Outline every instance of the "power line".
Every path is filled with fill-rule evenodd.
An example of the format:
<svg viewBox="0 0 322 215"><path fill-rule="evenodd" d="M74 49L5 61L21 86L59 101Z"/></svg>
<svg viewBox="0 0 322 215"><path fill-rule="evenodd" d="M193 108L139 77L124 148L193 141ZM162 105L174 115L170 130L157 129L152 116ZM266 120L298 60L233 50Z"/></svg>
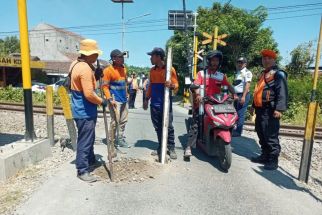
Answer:
<svg viewBox="0 0 322 215"><path fill-rule="evenodd" d="M322 7L317 7L319 8L312 8L302 9L287 11L286 12L284 11L273 12L269 13L269 15L276 14L281 14L288 13L299 12L306 11L317 10L321 10L322 8Z"/></svg>
<svg viewBox="0 0 322 215"><path fill-rule="evenodd" d="M110 32L93 33L87 33L85 32L81 34L85 35L111 35L120 34L123 32L119 31L115 32L112 32L108 31ZM42 35L36 35L38 36L32 35L28 37L31 38L45 38L43 39L50 38L57 38L61 37L53 34L44 34ZM158 28L160 29L150 29L144 30L128 31L124 33L127 34L128 34L140 32L147 32L160 31L169 30L161 28L163 29ZM153 26L148 26L151 27Z"/></svg>
<svg viewBox="0 0 322 215"><path fill-rule="evenodd" d="M283 6L275 7L267 8L267 10L282 10L292 8L297 8L306 7L321 6L322 4L322 3L313 3L309 4L305 4L293 5Z"/></svg>
<svg viewBox="0 0 322 215"><path fill-rule="evenodd" d="M274 20L287 19L294 18L303 17L314 16L318 15L322 15L322 13L317 13L313 14L309 14L303 15L294 16L282 17L274 18L266 19L266 21Z"/></svg>
<svg viewBox="0 0 322 215"><path fill-rule="evenodd" d="M55 29L47 29L31 30L28 32L37 32L48 31L52 31L63 30L64 31L72 29L79 29L94 28L98 28L112 26L122 26L122 23L106 23L104 24L86 25L78 26L60 27L59 28L54 26L52 27ZM127 26L132 26L130 25L153 23L164 22L168 20L166 19L155 19L151 20L139 21L128 23ZM10 31L0 32L0 34L15 34L20 32L17 30L13 31ZM51 24L50 26L52 26Z"/></svg>
<svg viewBox="0 0 322 215"><path fill-rule="evenodd" d="M143 32L149 32L162 31L166 31L164 30L170 31L167 29L154 29L153 30L149 30L133 31L126 32L124 33L128 34ZM85 34L88 35L109 35L120 34L123 32L107 32L105 33L97 33Z"/></svg>

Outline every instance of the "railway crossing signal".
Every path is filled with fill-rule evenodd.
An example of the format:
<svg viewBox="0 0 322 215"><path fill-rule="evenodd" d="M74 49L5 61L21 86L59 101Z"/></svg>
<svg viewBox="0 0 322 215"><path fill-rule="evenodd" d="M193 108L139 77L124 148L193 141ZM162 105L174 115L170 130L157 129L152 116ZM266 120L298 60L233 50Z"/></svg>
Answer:
<svg viewBox="0 0 322 215"><path fill-rule="evenodd" d="M223 34L218 36L218 27L216 26L214 30L214 34L213 35L207 34L209 33L203 32L202 34L206 39L202 41L202 45L207 45L205 44L213 43L213 50L216 50L218 45L219 44L223 46L225 46L228 44L222 40L228 36L228 34Z"/></svg>
<svg viewBox="0 0 322 215"><path fill-rule="evenodd" d="M224 46L228 45L227 44L223 39L224 39L229 35L227 34L223 34L218 36L218 27L216 26L214 30L214 31L213 35L210 34L206 32L203 32L202 34L195 32L194 39L194 45L193 68L193 76L194 80L196 78L197 70L197 59L203 60L203 57L199 55L204 52L204 49L198 51L198 35L199 37L201 36L205 38L207 38L201 42L202 45L206 45L212 43L213 43L212 47L214 51L215 50L217 49L218 44Z"/></svg>

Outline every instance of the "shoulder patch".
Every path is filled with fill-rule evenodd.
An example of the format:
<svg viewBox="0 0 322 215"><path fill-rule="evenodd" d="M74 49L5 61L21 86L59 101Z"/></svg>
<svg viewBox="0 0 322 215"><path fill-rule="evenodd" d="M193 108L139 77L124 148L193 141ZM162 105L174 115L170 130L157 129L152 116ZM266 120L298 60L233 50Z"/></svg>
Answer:
<svg viewBox="0 0 322 215"><path fill-rule="evenodd" d="M276 71L276 74L275 75L280 78L287 79L287 75L285 71L281 70Z"/></svg>

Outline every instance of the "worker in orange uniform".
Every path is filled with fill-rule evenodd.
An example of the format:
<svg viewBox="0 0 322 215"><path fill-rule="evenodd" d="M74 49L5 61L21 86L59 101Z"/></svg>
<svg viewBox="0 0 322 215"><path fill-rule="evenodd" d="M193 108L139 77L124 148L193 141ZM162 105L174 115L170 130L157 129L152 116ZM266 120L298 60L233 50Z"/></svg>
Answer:
<svg viewBox="0 0 322 215"><path fill-rule="evenodd" d="M280 121L283 112L287 111L288 96L287 77L286 73L277 66L276 63L277 54L272 50L262 50L261 54L262 56L262 62L264 69L254 90L254 98L252 107L255 108L256 117L255 124L255 129L258 136L262 151L261 155L251 158L252 162L264 164L264 169L269 170L276 170L278 167L278 159L281 149L279 138Z"/></svg>
<svg viewBox="0 0 322 215"><path fill-rule="evenodd" d="M94 182L97 180L94 176L90 174L90 166L98 162L96 161L94 153L95 129L97 118L97 106L100 105L107 106L107 100L99 97L95 94L96 80L94 76L94 71L95 69L93 65L102 51L99 49L95 40L85 39L80 42L80 52L81 56L71 64L69 75L71 77L70 92L71 90L72 109L73 117L76 123L78 131L76 160L77 176L82 180L88 182Z"/></svg>
<svg viewBox="0 0 322 215"><path fill-rule="evenodd" d="M104 69L103 74L103 81L102 88L104 92L105 96L109 103L109 107L111 116L110 129L109 140L116 148L119 147L129 148L130 147L125 140L125 135L124 135L126 123L127 123L128 119L127 96L128 98L126 79L127 81L127 72L124 66L124 53L117 49L116 49L111 52L110 56L113 64ZM116 114L119 114L119 139L115 141L116 133ZM115 113L115 109L117 110Z"/></svg>
<svg viewBox="0 0 322 215"><path fill-rule="evenodd" d="M172 98L172 91L177 91L179 86L175 69L171 67L171 77L170 81L166 81L166 66L164 61L165 55L165 51L161 48L154 48L153 51L146 53L151 56L151 64L155 66L151 68L150 73L149 84L145 100L144 101L144 109L147 110L149 101L151 99L150 109L152 122L157 134L158 140L159 145L156 151L152 152L152 155L156 155L160 156L161 152L162 130L163 111L164 95L164 88L166 87L170 89L170 102L168 132L168 140L167 145L168 149L168 153L171 159L177 159L177 156L175 152L175 143L174 128L172 123L173 121Z"/></svg>

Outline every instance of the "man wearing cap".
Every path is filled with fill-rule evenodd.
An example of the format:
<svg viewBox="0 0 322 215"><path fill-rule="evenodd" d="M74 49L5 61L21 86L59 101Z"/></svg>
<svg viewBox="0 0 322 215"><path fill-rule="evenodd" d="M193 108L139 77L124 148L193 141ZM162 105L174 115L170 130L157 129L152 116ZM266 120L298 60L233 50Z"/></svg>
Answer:
<svg viewBox="0 0 322 215"><path fill-rule="evenodd" d="M71 87L72 112L78 131L76 160L77 176L82 180L88 182L95 182L96 178L89 174L90 170L90 166L97 164L94 153L95 129L97 118L97 106L100 105L107 106L107 100L101 98L95 93L96 83L94 72L95 68L92 65L103 52L99 49L95 40L85 39L80 42L80 52L81 55L77 60L72 63L70 69Z"/></svg>
<svg viewBox="0 0 322 215"><path fill-rule="evenodd" d="M286 74L283 70L279 69L276 63L277 54L272 50L262 50L261 54L262 56L262 62L264 69L255 88L254 93L253 107L255 108L256 117L255 124L255 129L257 133L261 147L261 155L251 159L252 162L264 164L264 168L268 170L276 170L278 167L278 159L281 149L279 142L279 138L280 118L282 117L282 113L287 110L288 96L287 79Z"/></svg>
<svg viewBox="0 0 322 215"><path fill-rule="evenodd" d="M235 100L235 106L238 116L237 126L235 130L233 131L233 135L234 137L238 137L242 134L245 117L245 113L247 109L249 101L250 101L250 95L249 91L250 85L252 78L252 73L246 67L247 63L247 59L244 57L239 57L236 62L236 69L235 78L233 84L235 92L238 96L238 100Z"/></svg>
<svg viewBox="0 0 322 215"><path fill-rule="evenodd" d="M112 61L112 65L108 66L103 72L103 83L102 88L104 92L106 98L109 102L110 113L111 115L110 130L109 141L116 147L122 147L129 148L129 146L126 142L124 133L126 124L128 119L127 98L128 97L127 92L126 79L127 81L127 72L124 66L124 53L117 49L116 49L111 52L110 56ZM118 123L120 133L119 134L119 139L115 141L116 125L116 115L118 112L119 116L119 125ZM115 108L117 110L115 113Z"/></svg>
<svg viewBox="0 0 322 215"><path fill-rule="evenodd" d="M173 91L177 91L179 86L175 69L172 66L171 71L171 77L170 81L166 81L166 66L164 61L165 55L165 51L161 48L154 48L153 51L146 53L151 56L151 64L155 66L151 68L149 81L150 81L147 92L146 97L144 101L144 109L147 110L149 100L151 99L150 109L151 113L151 117L153 125L157 133L158 141L159 145L157 150L151 154L160 156L161 151L162 131L163 110L164 94L164 88L166 87ZM168 136L168 153L171 159L177 159L177 156L175 152L174 132L174 128L172 124L173 120L172 101L172 91L170 91L170 109L169 113Z"/></svg>

